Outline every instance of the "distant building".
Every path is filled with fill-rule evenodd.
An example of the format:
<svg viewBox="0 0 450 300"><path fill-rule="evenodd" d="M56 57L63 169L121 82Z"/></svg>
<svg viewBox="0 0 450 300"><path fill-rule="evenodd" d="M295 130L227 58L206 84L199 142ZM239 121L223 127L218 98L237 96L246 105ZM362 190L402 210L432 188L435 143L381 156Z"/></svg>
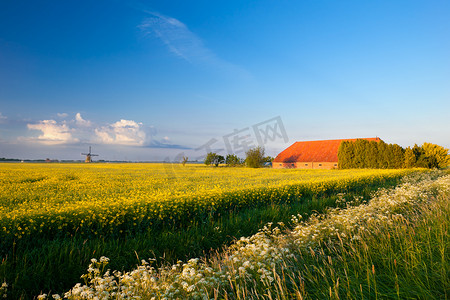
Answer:
<svg viewBox="0 0 450 300"><path fill-rule="evenodd" d="M59 162L59 160L55 159L46 158L45 161L46 163L50 163Z"/></svg>
<svg viewBox="0 0 450 300"><path fill-rule="evenodd" d="M336 140L326 140L312 141L296 142L292 145L280 153L274 160L272 164L273 168L288 168L311 169L333 169L338 168L338 150L342 141L355 141L358 139L338 139ZM378 138L362 138L366 140L379 142L381 140Z"/></svg>

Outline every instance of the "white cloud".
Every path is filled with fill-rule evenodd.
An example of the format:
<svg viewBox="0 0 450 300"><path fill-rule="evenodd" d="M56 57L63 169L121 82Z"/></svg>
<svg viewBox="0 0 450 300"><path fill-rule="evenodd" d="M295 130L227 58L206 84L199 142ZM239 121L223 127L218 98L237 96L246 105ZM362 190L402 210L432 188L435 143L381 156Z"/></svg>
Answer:
<svg viewBox="0 0 450 300"><path fill-rule="evenodd" d="M64 118L68 116L68 114L66 113L57 113L57 116L61 118Z"/></svg>
<svg viewBox="0 0 450 300"><path fill-rule="evenodd" d="M80 113L76 113L75 118L71 120L63 120L57 121L50 119L27 124L28 130L37 130L42 133L36 137L18 137L18 141L31 142L37 142L48 145L81 143L119 145L124 146L151 147L164 145L171 146L169 137L165 137L159 142L151 138L156 134L156 130L151 126L146 126L142 123L131 120L122 119L116 122L109 124L100 124L83 119Z"/></svg>
<svg viewBox="0 0 450 300"><path fill-rule="evenodd" d="M107 126L95 129L96 134L101 143L110 144L126 145L135 146L142 146L146 144L148 136L145 131L142 123L138 123L132 120L127 120L121 119L121 120Z"/></svg>
<svg viewBox="0 0 450 300"><path fill-rule="evenodd" d="M148 18L138 26L143 31L148 34L153 33L164 42L170 51L176 55L188 61L192 62L193 59L205 57L209 57L213 55L210 50L206 48L198 37L188 29L186 25L174 18L164 16L157 13L150 13L153 17Z"/></svg>
<svg viewBox="0 0 450 300"><path fill-rule="evenodd" d="M76 124L83 127L88 127L92 125L91 121L85 120L82 118L80 113L77 113L75 117Z"/></svg>
<svg viewBox="0 0 450 300"><path fill-rule="evenodd" d="M173 53L177 56L193 64L202 64L214 67L224 71L231 72L233 76L238 75L243 78L251 78L251 75L245 70L239 66L233 64L223 60L216 56L215 53L205 46L202 40L183 23L177 19L159 14L154 12L146 12L152 16L143 21L138 27L147 35L153 35L157 37L168 47L169 51Z"/></svg>
<svg viewBox="0 0 450 300"><path fill-rule="evenodd" d="M79 141L79 139L73 137L71 131L65 122L59 124L54 120L44 120L36 124L27 124L28 129L33 130L38 130L42 132L42 135L38 136L37 139L28 139L32 141L36 141L47 144L57 144L74 143Z"/></svg>
<svg viewBox="0 0 450 300"><path fill-rule="evenodd" d="M7 118L5 115L4 117L0 111L0 124L5 122Z"/></svg>

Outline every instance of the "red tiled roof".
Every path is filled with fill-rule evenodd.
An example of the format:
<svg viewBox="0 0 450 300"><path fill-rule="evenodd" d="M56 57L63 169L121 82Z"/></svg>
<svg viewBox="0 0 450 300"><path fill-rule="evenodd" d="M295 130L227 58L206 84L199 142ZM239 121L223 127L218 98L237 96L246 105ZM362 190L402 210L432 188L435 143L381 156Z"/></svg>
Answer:
<svg viewBox="0 0 450 300"><path fill-rule="evenodd" d="M342 141L355 141L358 139L339 139L335 140L326 140L312 141L296 142L292 145L280 153L274 160L274 162L283 162L287 163L296 162L338 162L338 149ZM364 140L373 141L380 141L380 138L363 138Z"/></svg>

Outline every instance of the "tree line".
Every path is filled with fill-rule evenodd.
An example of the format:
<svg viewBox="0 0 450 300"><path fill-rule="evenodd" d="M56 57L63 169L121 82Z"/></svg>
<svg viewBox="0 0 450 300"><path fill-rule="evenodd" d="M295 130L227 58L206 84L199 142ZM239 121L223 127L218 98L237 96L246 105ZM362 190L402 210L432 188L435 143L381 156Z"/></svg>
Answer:
<svg viewBox="0 0 450 300"><path fill-rule="evenodd" d="M243 159L234 154L229 154L225 157L213 152L209 152L206 157L204 162L206 165L219 166L219 164L224 164L230 167L245 166L255 168L263 167L267 163L271 163L275 159L269 156L265 156L265 149L262 147L254 147L245 152L247 158Z"/></svg>
<svg viewBox="0 0 450 300"><path fill-rule="evenodd" d="M421 146L415 145L412 147L403 148L397 144L388 144L383 141L370 141L363 139L359 139L355 141L343 141L340 145L338 152L338 156L339 168L345 169L354 168L410 168L414 167L431 168L446 168L450 163L449 150L439 145L429 143L425 143Z"/></svg>

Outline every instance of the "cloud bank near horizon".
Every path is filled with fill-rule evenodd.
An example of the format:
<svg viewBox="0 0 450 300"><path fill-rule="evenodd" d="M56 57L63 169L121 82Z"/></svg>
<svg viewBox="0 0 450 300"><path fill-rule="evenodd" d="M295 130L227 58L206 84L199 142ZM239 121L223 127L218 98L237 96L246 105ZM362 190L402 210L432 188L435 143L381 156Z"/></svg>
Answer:
<svg viewBox="0 0 450 300"><path fill-rule="evenodd" d="M54 120L43 120L35 124L27 124L27 128L30 130L37 130L43 133L36 138L23 138L26 142L27 140L31 141L33 140L41 143L50 145L57 144L75 143L79 142L79 138L74 138L72 135L73 130L68 127L67 122L58 123Z"/></svg>
<svg viewBox="0 0 450 300"><path fill-rule="evenodd" d="M121 120L109 125L98 128L95 129L95 132L101 143L110 144L114 144L134 146L142 146L147 145L150 141L149 139L150 137L145 131L143 127L143 123L137 122L130 120L121 119Z"/></svg>
<svg viewBox="0 0 450 300"><path fill-rule="evenodd" d="M73 119L64 119L59 121L52 119L40 120L40 121L26 124L29 131L38 131L42 132L36 137L19 137L18 140L22 142L35 142L46 145L57 145L86 143L102 145L114 145L140 147L154 147L158 148L165 147L170 148L174 147L179 148L182 146L172 144L167 136L159 140L155 138L155 131L153 127L145 125L141 122L137 122L133 120L121 119L113 123L107 124L98 124L92 121L84 119L78 111ZM63 118L68 117L67 113L58 113L58 117Z"/></svg>

